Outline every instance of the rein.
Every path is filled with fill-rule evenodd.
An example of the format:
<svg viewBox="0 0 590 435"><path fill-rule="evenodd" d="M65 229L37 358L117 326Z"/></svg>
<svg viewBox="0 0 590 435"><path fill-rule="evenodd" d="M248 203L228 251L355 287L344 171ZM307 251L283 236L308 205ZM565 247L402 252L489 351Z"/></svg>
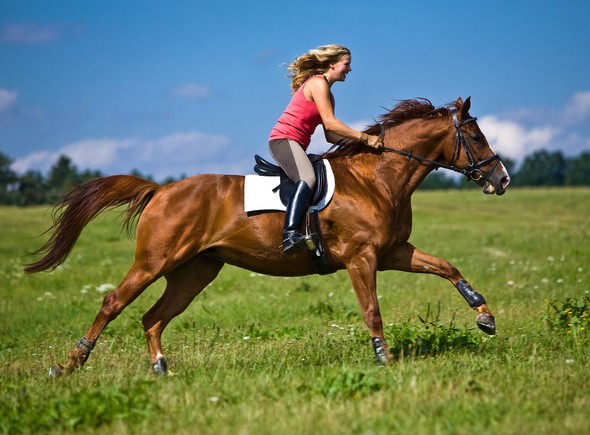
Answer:
<svg viewBox="0 0 590 435"><path fill-rule="evenodd" d="M479 181L483 177L483 173L480 168L492 162L497 160L496 164L488 174L484 182L487 181L500 162L500 158L497 154L480 162L477 161L460 128L465 124L477 121L477 117L470 117L459 122L455 107L448 109L451 111L456 131L455 140L455 147L452 160L450 165L442 163L419 156L414 155L412 150L408 152L385 147L378 148L383 151L393 153L407 157L409 162L413 159L421 163L425 163L433 166L437 169L441 168L450 170L466 176L468 180ZM467 169L458 168L453 164L459 157L461 147L463 148L467 157L469 166ZM381 124L381 132L380 136L383 141L387 123L396 123L391 120Z"/></svg>

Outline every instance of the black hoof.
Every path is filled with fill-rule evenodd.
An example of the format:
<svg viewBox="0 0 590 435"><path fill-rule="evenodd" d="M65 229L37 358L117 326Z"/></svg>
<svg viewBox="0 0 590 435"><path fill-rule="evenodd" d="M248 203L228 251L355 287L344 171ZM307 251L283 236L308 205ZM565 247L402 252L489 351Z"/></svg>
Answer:
<svg viewBox="0 0 590 435"><path fill-rule="evenodd" d="M494 318L492 315L483 313L478 315L476 319L476 323L480 330L489 335L496 335L496 328Z"/></svg>
<svg viewBox="0 0 590 435"><path fill-rule="evenodd" d="M157 376L165 376L167 373L167 366L166 362L164 358L160 358L154 363L152 363L152 367L153 373Z"/></svg>
<svg viewBox="0 0 590 435"><path fill-rule="evenodd" d="M378 364L384 365L389 363L389 359L385 347L385 342L377 337L372 337L372 342L373 348L375 355L375 362Z"/></svg>
<svg viewBox="0 0 590 435"><path fill-rule="evenodd" d="M55 378L59 377L63 375L63 370L62 372L61 368L57 365L49 368L48 376L51 378Z"/></svg>

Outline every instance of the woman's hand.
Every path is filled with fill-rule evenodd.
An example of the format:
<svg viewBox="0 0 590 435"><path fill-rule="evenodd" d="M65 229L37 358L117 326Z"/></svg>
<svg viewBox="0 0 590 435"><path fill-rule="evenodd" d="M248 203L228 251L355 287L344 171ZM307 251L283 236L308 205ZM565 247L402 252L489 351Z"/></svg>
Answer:
<svg viewBox="0 0 590 435"><path fill-rule="evenodd" d="M361 133L360 140L360 141L373 148L377 149L383 146L383 142L381 136L369 135L365 133Z"/></svg>

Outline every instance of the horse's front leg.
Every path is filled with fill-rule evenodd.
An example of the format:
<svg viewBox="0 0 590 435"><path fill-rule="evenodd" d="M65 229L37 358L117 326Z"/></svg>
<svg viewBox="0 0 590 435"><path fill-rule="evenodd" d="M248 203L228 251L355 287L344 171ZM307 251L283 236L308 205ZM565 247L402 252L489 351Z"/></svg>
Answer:
<svg viewBox="0 0 590 435"><path fill-rule="evenodd" d="M482 331L490 335L496 334L496 329L494 317L483 296L471 287L471 286L463 277L457 268L447 261L428 254L416 248L411 244L406 242L402 245L393 247L388 253L379 260L379 270L397 270L418 273L428 273L436 275L446 279L453 283L461 295L466 300L470 307L477 311L476 324Z"/></svg>
<svg viewBox="0 0 590 435"><path fill-rule="evenodd" d="M393 360L384 337L382 320L376 290L376 257L374 252L368 252L355 256L346 266L354 288L356 296L362 312L365 323L370 331L373 348L375 355L376 361L381 364L387 363Z"/></svg>

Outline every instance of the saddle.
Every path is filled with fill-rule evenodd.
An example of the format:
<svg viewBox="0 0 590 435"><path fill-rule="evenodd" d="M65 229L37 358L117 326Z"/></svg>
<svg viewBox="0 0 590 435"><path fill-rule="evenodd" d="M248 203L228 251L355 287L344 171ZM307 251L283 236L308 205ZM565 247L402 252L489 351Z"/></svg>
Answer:
<svg viewBox="0 0 590 435"><path fill-rule="evenodd" d="M329 274L337 271L330 263L322 240L320 228L318 209L315 205L326 195L327 187L327 181L326 168L321 156L311 154L309 157L315 172L316 182L312 194L311 205L308 210L305 221L306 243L312 264L316 272L321 275ZM255 162L254 171L261 176L280 176L280 183L273 191L279 190L279 195L282 203L286 206L293 194L296 184L286 174L282 168L264 159L259 155L255 155Z"/></svg>
<svg viewBox="0 0 590 435"><path fill-rule="evenodd" d="M295 189L296 183L289 178L281 167L266 160L259 155L255 155L255 162L254 171L261 176L280 176L280 183L277 187L273 189L274 192L279 191L279 195L282 203L286 206L292 196ZM311 205L316 205L321 198L326 194L327 184L326 169L321 156L311 154L309 157L315 172L316 179L316 183L313 190L311 200Z"/></svg>

